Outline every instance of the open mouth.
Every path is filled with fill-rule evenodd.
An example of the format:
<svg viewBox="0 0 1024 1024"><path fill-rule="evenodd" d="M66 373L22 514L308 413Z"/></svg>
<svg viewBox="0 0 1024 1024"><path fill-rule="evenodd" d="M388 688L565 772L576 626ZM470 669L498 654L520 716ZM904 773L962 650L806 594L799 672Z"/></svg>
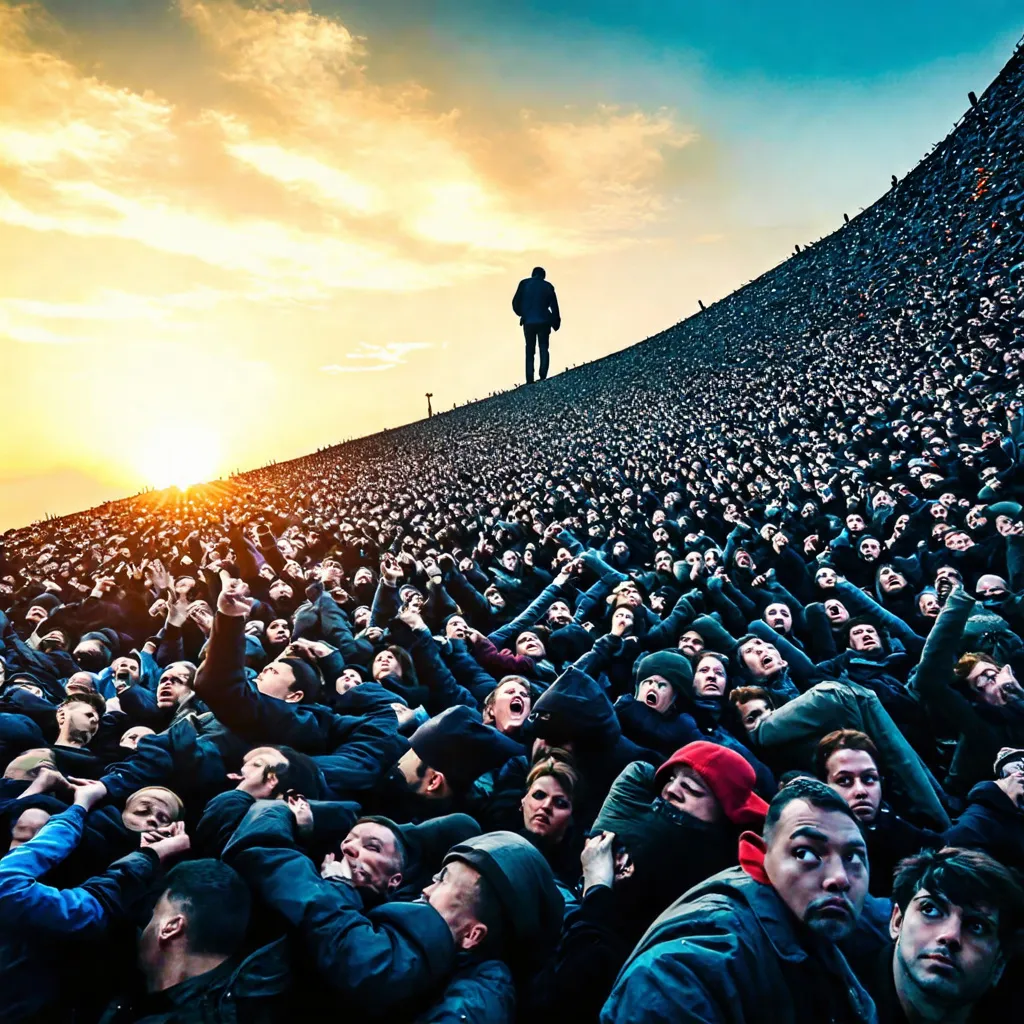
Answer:
<svg viewBox="0 0 1024 1024"><path fill-rule="evenodd" d="M513 697L509 703L509 709L510 713L517 716L523 714L525 711L525 703L523 699L519 697Z"/></svg>
<svg viewBox="0 0 1024 1024"><path fill-rule="evenodd" d="M770 654L765 654L761 659L760 663L762 668L768 669L774 667L774 656Z"/></svg>
<svg viewBox="0 0 1024 1024"><path fill-rule="evenodd" d="M652 692L648 692L644 698L645 702L648 706L655 707L658 702L658 697L656 693Z"/></svg>

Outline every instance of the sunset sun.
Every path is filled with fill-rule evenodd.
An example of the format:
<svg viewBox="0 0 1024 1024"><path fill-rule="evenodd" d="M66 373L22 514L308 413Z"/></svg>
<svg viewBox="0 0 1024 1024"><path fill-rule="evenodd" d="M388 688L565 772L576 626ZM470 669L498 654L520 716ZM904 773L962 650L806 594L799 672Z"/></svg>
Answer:
<svg viewBox="0 0 1024 1024"><path fill-rule="evenodd" d="M145 432L140 439L136 464L137 468L147 485L159 488L174 486L184 489L194 484L216 477L220 446L216 433L204 424L158 426Z"/></svg>

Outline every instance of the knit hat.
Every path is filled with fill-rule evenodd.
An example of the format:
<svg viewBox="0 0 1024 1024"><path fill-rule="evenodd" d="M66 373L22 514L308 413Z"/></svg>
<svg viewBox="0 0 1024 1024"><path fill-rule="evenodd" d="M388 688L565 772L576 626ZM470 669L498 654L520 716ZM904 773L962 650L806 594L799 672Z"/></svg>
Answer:
<svg viewBox="0 0 1024 1024"><path fill-rule="evenodd" d="M58 596L49 592L44 592L31 600L28 605L30 607L41 607L52 613L58 607L63 603Z"/></svg>
<svg viewBox="0 0 1024 1024"><path fill-rule="evenodd" d="M754 792L756 777L753 767L742 755L717 743L702 740L690 743L678 750L656 771L655 783L659 790L663 787L672 768L678 765L686 765L698 774L709 787L728 819L735 824L745 827L762 827L768 808L767 803Z"/></svg>
<svg viewBox="0 0 1024 1024"><path fill-rule="evenodd" d="M995 762L993 766L993 773L996 779L1001 777L1003 767L1008 764L1019 761L1024 761L1024 748L1004 747L998 751Z"/></svg>
<svg viewBox="0 0 1024 1024"><path fill-rule="evenodd" d="M402 886L399 891L400 896L408 895L412 898L418 897L431 878L439 869L448 851L454 846L480 834L481 828L477 821L467 814L454 813L427 820L419 824L407 824L395 826L402 838L407 856Z"/></svg>
<svg viewBox="0 0 1024 1024"><path fill-rule="evenodd" d="M674 651L658 651L638 660L634 669L634 680L637 684L654 675L660 675L668 681L677 695L692 694L693 674L693 667L686 657Z"/></svg>
<svg viewBox="0 0 1024 1024"><path fill-rule="evenodd" d="M532 958L540 959L555 945L561 930L564 902L555 882L551 868L541 853L525 838L509 831L495 831L474 837L453 847L444 859L445 864L453 860L459 860L475 868L492 888L502 909L502 917L508 930L506 950L527 950Z"/></svg>
<svg viewBox="0 0 1024 1024"><path fill-rule="evenodd" d="M449 784L458 789L466 789L478 777L501 766L511 758L522 754L522 746L484 723L479 713L465 705L457 705L428 720L415 731L410 740L410 746L425 764L444 775Z"/></svg>
<svg viewBox="0 0 1024 1024"><path fill-rule="evenodd" d="M288 789L293 790L310 800L319 799L326 789L321 770L313 758L286 745L274 744L273 748L280 751L286 758L289 764L287 775Z"/></svg>
<svg viewBox="0 0 1024 1024"><path fill-rule="evenodd" d="M295 676L295 689L303 691L303 698L302 703L314 703L318 699L322 685L322 679L317 669L313 668L309 663L299 658L283 658L279 661L291 668Z"/></svg>

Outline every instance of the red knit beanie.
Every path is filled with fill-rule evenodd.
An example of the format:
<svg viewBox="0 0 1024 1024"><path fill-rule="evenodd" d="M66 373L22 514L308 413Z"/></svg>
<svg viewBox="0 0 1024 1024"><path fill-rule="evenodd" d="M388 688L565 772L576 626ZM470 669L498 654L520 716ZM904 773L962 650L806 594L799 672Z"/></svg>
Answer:
<svg viewBox="0 0 1024 1024"><path fill-rule="evenodd" d="M695 741L676 751L657 771L655 781L659 789L665 784L665 773L678 765L685 765L700 775L719 803L726 817L735 824L748 828L762 829L768 804L754 792L756 777L754 769L744 757L730 748L708 741Z"/></svg>

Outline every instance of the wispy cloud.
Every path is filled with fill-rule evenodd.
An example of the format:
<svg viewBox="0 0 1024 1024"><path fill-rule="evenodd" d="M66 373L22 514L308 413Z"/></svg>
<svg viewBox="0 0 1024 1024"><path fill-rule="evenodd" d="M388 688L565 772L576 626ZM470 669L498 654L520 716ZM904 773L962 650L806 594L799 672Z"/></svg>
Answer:
<svg viewBox="0 0 1024 1024"><path fill-rule="evenodd" d="M592 111L525 112L501 140L501 149L516 153L514 162L494 159L494 141L472 127L459 109L436 109L431 92L416 82L384 87L372 78L372 45L336 20L314 14L303 3L242 3L235 0L177 0L178 15L197 34L209 70L229 87L208 104L187 104L168 96L122 89L84 70L50 44L47 15L36 3L0 7L0 224L87 238L126 240L227 271L249 297L314 299L344 289L409 291L449 284L501 270L508 259L535 249L563 256L626 244L663 209L658 192L666 154L696 139L670 112L596 107Z"/></svg>
<svg viewBox="0 0 1024 1024"><path fill-rule="evenodd" d="M357 361L364 360L363 363L356 362L351 364L330 364L320 367L321 372L331 375L346 373L373 372L392 369L406 362L407 355L411 352L431 348L431 344L418 342L399 342L377 345L363 342L355 352L346 353L345 359Z"/></svg>

